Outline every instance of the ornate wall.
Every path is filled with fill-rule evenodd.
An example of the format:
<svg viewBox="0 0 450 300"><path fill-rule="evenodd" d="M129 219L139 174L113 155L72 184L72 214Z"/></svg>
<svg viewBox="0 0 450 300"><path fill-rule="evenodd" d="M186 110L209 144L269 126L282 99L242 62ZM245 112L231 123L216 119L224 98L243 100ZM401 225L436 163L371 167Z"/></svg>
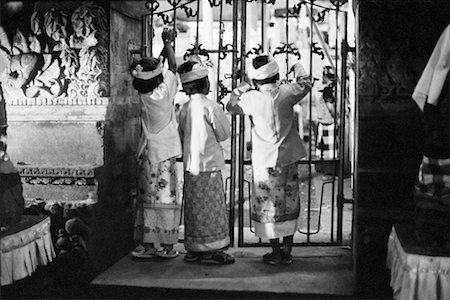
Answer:
<svg viewBox="0 0 450 300"><path fill-rule="evenodd" d="M19 168L24 186L24 195L28 200L31 214L44 209L51 213L52 207L75 207L89 205L89 256L91 263L89 272L98 273L127 253L132 246L132 216L130 192L135 182L135 164L134 156L139 126L137 100L128 71L129 62L128 51L130 46L140 45L141 33L140 20L125 16L120 10L111 8L109 1L1 1L0 51L6 52L10 60L10 69L2 79L8 117L8 153ZM58 225L63 227L67 218L59 216Z"/></svg>
<svg viewBox="0 0 450 300"><path fill-rule="evenodd" d="M359 294L380 297L390 297L389 274L385 267L387 239L393 223L413 221L413 191L419 165L422 158L423 126L421 112L411 98L413 90L438 38L450 20L450 2L442 0L437 1L411 0L394 1L386 0L360 0L356 6L358 17L358 91L359 121L357 181L355 220L355 249L356 286Z"/></svg>

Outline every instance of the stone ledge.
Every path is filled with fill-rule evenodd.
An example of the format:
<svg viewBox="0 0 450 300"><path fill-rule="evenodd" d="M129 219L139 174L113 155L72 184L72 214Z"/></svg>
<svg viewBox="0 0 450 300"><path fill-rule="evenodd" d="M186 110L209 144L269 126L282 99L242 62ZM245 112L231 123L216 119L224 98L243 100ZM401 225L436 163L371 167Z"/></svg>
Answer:
<svg viewBox="0 0 450 300"><path fill-rule="evenodd" d="M30 106L26 105L12 105L8 107L8 122L84 122L91 122L104 121L105 119L107 109L107 105L32 105Z"/></svg>

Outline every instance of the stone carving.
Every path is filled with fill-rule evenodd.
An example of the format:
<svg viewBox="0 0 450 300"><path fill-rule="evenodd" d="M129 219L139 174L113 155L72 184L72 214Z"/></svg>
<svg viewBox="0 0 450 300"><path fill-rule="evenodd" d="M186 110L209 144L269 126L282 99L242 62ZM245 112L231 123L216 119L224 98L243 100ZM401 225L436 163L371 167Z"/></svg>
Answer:
<svg viewBox="0 0 450 300"><path fill-rule="evenodd" d="M24 182L31 184L41 184L64 185L96 185L97 182L95 178L95 174L94 169L90 168L64 167L54 168L44 167L28 166L19 165L17 166L20 175Z"/></svg>
<svg viewBox="0 0 450 300"><path fill-rule="evenodd" d="M97 5L83 4L69 16L66 12L56 8L48 11L42 16L35 12L30 16L30 32L27 36L17 28L11 44L3 28L0 27L0 51L6 52L10 61L9 71L0 79L4 87L6 99L40 98L49 99L60 97L93 99L107 95L109 90L107 68L107 25L106 14L103 8Z"/></svg>
<svg viewBox="0 0 450 300"><path fill-rule="evenodd" d="M408 9L399 2L372 0L367 0L364 5L369 8L361 11L360 18L366 20L360 24L359 41L359 95L377 102L397 102L410 101L411 95L419 76L422 65L419 52L424 45L418 44L419 40L412 31L403 32L404 25L410 23L410 16L415 14L414 8ZM401 9L403 13L395 13ZM396 15L394 19L388 16ZM423 33L422 39L427 36Z"/></svg>

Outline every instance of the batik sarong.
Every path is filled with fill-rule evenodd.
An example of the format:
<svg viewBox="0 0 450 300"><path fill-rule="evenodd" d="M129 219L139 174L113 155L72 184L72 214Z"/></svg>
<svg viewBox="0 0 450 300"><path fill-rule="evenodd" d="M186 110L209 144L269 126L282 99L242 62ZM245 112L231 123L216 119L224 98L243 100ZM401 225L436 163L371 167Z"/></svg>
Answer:
<svg viewBox="0 0 450 300"><path fill-rule="evenodd" d="M274 168L263 168L253 167L254 194L252 198L252 212L251 216L255 230L255 235L261 238L267 238L271 239L286 236L293 235L296 231L298 227L298 220L300 209L299 188L299 184L297 164L294 163L284 167Z"/></svg>
<svg viewBox="0 0 450 300"><path fill-rule="evenodd" d="M178 239L179 229L181 214L181 197L178 196L177 187L177 171L175 157L156 164L151 164L146 159L139 168L139 174L137 196L137 206L135 222L135 240L139 242L171 244L177 243Z"/></svg>
<svg viewBox="0 0 450 300"><path fill-rule="evenodd" d="M184 185L183 189L184 205L184 218L185 230L184 245L186 250L193 252L212 252L225 249L229 246L230 240L228 222L228 213L226 207L223 182L221 171L213 172L201 172L197 175L188 172L184 172Z"/></svg>

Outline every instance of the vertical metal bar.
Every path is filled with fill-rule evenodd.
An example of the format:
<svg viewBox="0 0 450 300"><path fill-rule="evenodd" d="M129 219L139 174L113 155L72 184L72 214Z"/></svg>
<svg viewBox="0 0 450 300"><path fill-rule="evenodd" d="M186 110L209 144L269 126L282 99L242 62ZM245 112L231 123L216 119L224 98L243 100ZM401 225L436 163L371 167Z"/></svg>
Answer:
<svg viewBox="0 0 450 300"><path fill-rule="evenodd" d="M238 199L239 207L238 205L239 213L239 245L243 245L244 229L244 162L244 156L245 120L245 116L241 115L239 117L239 143L238 147L239 153L238 178ZM241 81L246 71L245 64L246 42L246 32L247 26L246 22L247 16L246 17L247 9L247 2L242 0L241 5L241 35L240 58L240 67Z"/></svg>
<svg viewBox="0 0 450 300"><path fill-rule="evenodd" d="M343 215L344 195L344 191L343 187L344 183L344 171L346 159L345 154L345 140L346 102L346 79L347 75L346 70L348 48L347 39L348 39L347 32L347 13L344 13L344 37L342 41L341 52L341 80L342 78L341 91L340 123L339 134L339 139L340 143L339 148L339 167L338 190L337 200L338 208L338 215L337 224L338 228L337 235L338 242L342 242L343 224Z"/></svg>
<svg viewBox="0 0 450 300"><path fill-rule="evenodd" d="M308 170L309 174L308 179L308 199L307 222L307 242L310 243L310 229L311 207L311 202L312 180L312 165L310 160L308 166ZM312 12L313 12L314 0L311 0L310 3L310 41L310 69L309 67L310 78L312 78L313 70L313 54L311 49L313 44L313 39L314 33L313 29L314 23ZM310 91L310 103L309 107L310 115L310 119L312 116L312 103L313 99ZM311 141L311 128L312 122L310 122L310 130L309 128L310 136L310 146L309 144L310 158L311 156L311 152L312 148Z"/></svg>
<svg viewBox="0 0 450 300"><path fill-rule="evenodd" d="M286 22L285 26L286 40L286 59L285 57L286 63L286 80L288 79L289 69L289 53L288 49L289 45L289 0L286 0Z"/></svg>
<svg viewBox="0 0 450 300"><path fill-rule="evenodd" d="M230 185L230 213L229 220L230 240L232 245L234 245L234 221L235 215L234 211L235 201L236 177L236 141L237 143L236 134L236 115L232 114L231 125L231 155L230 178L231 176ZM238 4L239 2L235 0L233 3L233 15L232 19L233 27L233 50L237 49L238 13ZM236 69L237 71L237 51L232 51L232 89L236 88L237 84Z"/></svg>
<svg viewBox="0 0 450 300"><path fill-rule="evenodd" d="M338 75L339 45L338 41L339 37L339 11L340 5L339 1L336 2L335 19L335 63L336 69L334 73L334 80L335 84L334 97L335 98L334 107L335 115L337 112L337 106L338 102L342 102L342 99L339 99L339 86L337 82ZM332 169L333 180L332 189L332 198L334 202L335 198L335 187L336 165L336 128L340 125L336 116L334 119L333 145L333 156L332 160L333 164ZM341 233L341 237L339 237L340 228L339 223L339 216L341 215L341 211L339 201L336 201L337 205L337 214L338 224L336 225L337 229L337 239L340 243L342 239L342 230ZM332 224L334 224L334 218L332 218Z"/></svg>
<svg viewBox="0 0 450 300"><path fill-rule="evenodd" d="M264 0L261 0L261 51L264 52L265 48L265 13L266 9L265 8L265 4Z"/></svg>
<svg viewBox="0 0 450 300"><path fill-rule="evenodd" d="M222 20L223 18L223 1L220 2L219 21L219 38L218 47L217 66L217 71L216 86L217 84L216 96L217 102L220 102L220 91L219 87L220 77L221 55L221 53L223 46L223 35L224 25Z"/></svg>
<svg viewBox="0 0 450 300"><path fill-rule="evenodd" d="M176 2L174 2L173 5L173 30L176 34L177 31L176 24ZM172 43L174 51L175 53L176 47L176 39L174 39Z"/></svg>
<svg viewBox="0 0 450 300"><path fill-rule="evenodd" d="M151 8L150 23L150 34L147 30L146 37L148 40L149 38L149 52L147 49L145 55L146 57L149 53L150 56L153 56L153 44L154 26L153 28L154 22L153 23L154 15L154 3L152 0L151 4ZM146 26L148 26L148 23L146 23Z"/></svg>
<svg viewBox="0 0 450 300"><path fill-rule="evenodd" d="M141 25L142 29L141 36L141 56L143 57L147 57L148 51L148 17L147 15L143 15L141 19Z"/></svg>
<svg viewBox="0 0 450 300"><path fill-rule="evenodd" d="M198 54L199 40L199 29L200 11L200 0L197 0L197 8L196 25L196 32L195 49L195 54Z"/></svg>

